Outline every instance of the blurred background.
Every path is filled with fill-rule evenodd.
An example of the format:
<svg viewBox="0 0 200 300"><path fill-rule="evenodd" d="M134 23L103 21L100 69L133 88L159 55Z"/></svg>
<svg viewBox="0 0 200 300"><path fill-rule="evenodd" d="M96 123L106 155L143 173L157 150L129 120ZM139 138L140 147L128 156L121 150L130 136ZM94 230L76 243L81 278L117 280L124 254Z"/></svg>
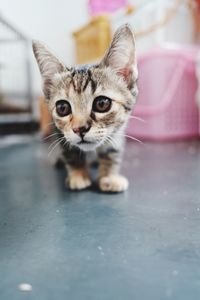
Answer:
<svg viewBox="0 0 200 300"><path fill-rule="evenodd" d="M43 300L91 300L130 300L134 299L147 300L200 300L200 294L200 183L200 109L200 0L28 0L0 0L0 212L0 300L32 299ZM104 54L117 27L129 22L135 32L139 75L138 83L139 95L126 132L127 142L121 170L129 180L129 188L125 193L109 194L100 193L95 182L95 167L91 171L95 183L90 189L76 193L67 189L65 183L66 172L64 168L53 168L51 164L57 162L56 158L59 142L50 140L52 122L46 106L41 87L41 79L31 46L31 39L41 40L69 66L99 61ZM135 138L145 143L138 143Z"/></svg>
<svg viewBox="0 0 200 300"><path fill-rule="evenodd" d="M69 66L77 64L96 62L102 57L110 42L113 33L119 25L129 22L135 32L139 72L139 92L138 102L133 114L144 121L132 121L127 129L128 134L144 139L157 140L168 140L193 138L199 136L198 92L200 71L198 67L200 32L200 0L106 0L76 0L69 3L63 0L26 1L22 0L10 1L1 1L0 10L0 134L36 132L40 130L43 135L48 135L52 129L46 125L51 121L41 91L41 79L31 49L31 40L36 39L45 43Z"/></svg>

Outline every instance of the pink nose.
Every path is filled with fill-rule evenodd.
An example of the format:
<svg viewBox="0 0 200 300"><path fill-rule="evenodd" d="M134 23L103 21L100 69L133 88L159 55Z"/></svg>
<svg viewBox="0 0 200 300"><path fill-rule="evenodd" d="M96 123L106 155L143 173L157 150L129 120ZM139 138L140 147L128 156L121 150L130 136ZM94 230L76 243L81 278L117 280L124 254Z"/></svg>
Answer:
<svg viewBox="0 0 200 300"><path fill-rule="evenodd" d="M81 136L82 137L90 130L91 126L89 124L87 125L82 127L74 128L73 129L74 133L76 133L76 134Z"/></svg>

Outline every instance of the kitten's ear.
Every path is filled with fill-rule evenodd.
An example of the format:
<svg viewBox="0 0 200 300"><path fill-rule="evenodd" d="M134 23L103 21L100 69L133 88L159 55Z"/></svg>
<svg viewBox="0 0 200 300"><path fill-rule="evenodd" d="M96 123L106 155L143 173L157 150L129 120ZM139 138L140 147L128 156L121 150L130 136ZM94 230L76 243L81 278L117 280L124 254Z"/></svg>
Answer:
<svg viewBox="0 0 200 300"><path fill-rule="evenodd" d="M135 80L136 80L138 76L136 59L135 52L135 43L133 33L128 24L119 27L115 33L110 46L105 56L99 66L106 66L111 68L119 75L121 75L126 82L129 89L131 89Z"/></svg>
<svg viewBox="0 0 200 300"><path fill-rule="evenodd" d="M39 67L41 75L45 78L49 78L50 77L56 73L62 72L67 69L64 67L66 66L60 62L58 58L54 55L41 43L37 41L33 41L32 43L33 51Z"/></svg>
<svg viewBox="0 0 200 300"><path fill-rule="evenodd" d="M58 58L49 51L44 45L37 41L33 41L32 43L33 51L39 67L39 69L43 79L43 91L47 100L48 99L50 98L51 88L53 87L53 83L52 78L54 74L59 73L60 73L67 70L63 63L60 62Z"/></svg>

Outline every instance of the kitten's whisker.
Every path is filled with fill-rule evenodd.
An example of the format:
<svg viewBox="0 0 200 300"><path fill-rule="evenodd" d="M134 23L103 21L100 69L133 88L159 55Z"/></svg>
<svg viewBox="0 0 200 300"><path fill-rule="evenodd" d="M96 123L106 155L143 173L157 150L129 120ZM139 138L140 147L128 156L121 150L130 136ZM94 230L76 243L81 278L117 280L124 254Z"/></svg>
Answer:
<svg viewBox="0 0 200 300"><path fill-rule="evenodd" d="M103 143L103 144L110 143L109 139L110 138L106 137Z"/></svg>
<svg viewBox="0 0 200 300"><path fill-rule="evenodd" d="M143 144L145 143L140 140L132 136L127 135L123 135L126 137L135 141L140 142L138 143L145 145Z"/></svg>
<svg viewBox="0 0 200 300"><path fill-rule="evenodd" d="M140 143L144 145L144 144L145 143L140 140L132 136L126 134L122 134L116 133L116 135L123 136L131 139Z"/></svg>
<svg viewBox="0 0 200 300"><path fill-rule="evenodd" d="M128 119L134 119L140 121L144 123L146 123L146 120L143 119L139 117L133 116L132 115L128 117L130 118Z"/></svg>
<svg viewBox="0 0 200 300"><path fill-rule="evenodd" d="M116 148L116 145L115 144L111 139L110 142L113 148Z"/></svg>
<svg viewBox="0 0 200 300"><path fill-rule="evenodd" d="M69 141L65 138L65 141L63 146L67 145L68 143L69 145Z"/></svg>
<svg viewBox="0 0 200 300"><path fill-rule="evenodd" d="M103 143L105 144L106 143L110 143L114 149L115 147L116 149L116 141L113 139L115 138L113 138L109 135L107 136L106 137Z"/></svg>
<svg viewBox="0 0 200 300"><path fill-rule="evenodd" d="M67 145L69 148L70 151L72 147L70 141L65 137L64 137L66 141L65 141L64 145Z"/></svg>
<svg viewBox="0 0 200 300"><path fill-rule="evenodd" d="M108 140L111 144L113 147L114 148L116 148L117 147L115 139L110 136L108 136Z"/></svg>
<svg viewBox="0 0 200 300"><path fill-rule="evenodd" d="M64 139L62 136L62 139L58 141L50 151L48 154L48 156L49 158L51 154L55 149Z"/></svg>
<svg viewBox="0 0 200 300"><path fill-rule="evenodd" d="M49 149L56 143L61 140L65 138L63 137L61 137L57 139L50 144L48 148Z"/></svg>
<svg viewBox="0 0 200 300"><path fill-rule="evenodd" d="M108 136L107 138L106 136L102 143L103 145L109 142Z"/></svg>
<svg viewBox="0 0 200 300"><path fill-rule="evenodd" d="M56 132L54 133L53 133L44 138L43 137L43 141L44 141L52 137L53 136L61 134L57 132Z"/></svg>

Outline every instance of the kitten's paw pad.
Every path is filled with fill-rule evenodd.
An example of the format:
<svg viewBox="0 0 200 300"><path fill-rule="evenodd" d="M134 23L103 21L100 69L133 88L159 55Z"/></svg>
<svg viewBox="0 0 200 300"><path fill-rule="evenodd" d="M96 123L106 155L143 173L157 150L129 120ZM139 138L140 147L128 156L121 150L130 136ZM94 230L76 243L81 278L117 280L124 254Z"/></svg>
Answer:
<svg viewBox="0 0 200 300"><path fill-rule="evenodd" d="M101 190L101 191L108 192L120 192L125 191L128 187L128 181L124 176L118 175L109 175L111 176L107 176L100 178L99 182L99 186Z"/></svg>
<svg viewBox="0 0 200 300"><path fill-rule="evenodd" d="M66 178L66 183L67 187L71 189L72 190L80 190L88 188L92 183L88 175L77 171L76 174L70 175L70 176Z"/></svg>

